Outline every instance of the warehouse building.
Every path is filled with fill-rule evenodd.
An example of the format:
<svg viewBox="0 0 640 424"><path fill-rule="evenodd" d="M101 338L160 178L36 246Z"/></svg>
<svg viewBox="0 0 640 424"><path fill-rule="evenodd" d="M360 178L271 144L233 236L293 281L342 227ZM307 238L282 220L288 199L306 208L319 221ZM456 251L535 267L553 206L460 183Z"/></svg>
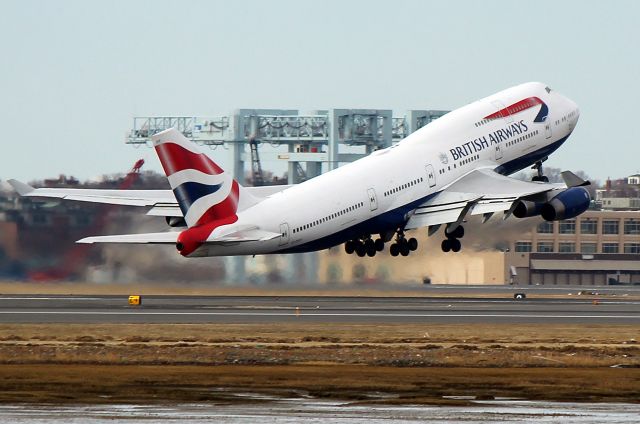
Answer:
<svg viewBox="0 0 640 424"><path fill-rule="evenodd" d="M512 284L523 285L563 285L568 284L585 285L626 284L640 284L640 211L588 211L577 218L563 221L541 223L530 232L513 241L513 247L506 255L506 262L508 279Z"/></svg>

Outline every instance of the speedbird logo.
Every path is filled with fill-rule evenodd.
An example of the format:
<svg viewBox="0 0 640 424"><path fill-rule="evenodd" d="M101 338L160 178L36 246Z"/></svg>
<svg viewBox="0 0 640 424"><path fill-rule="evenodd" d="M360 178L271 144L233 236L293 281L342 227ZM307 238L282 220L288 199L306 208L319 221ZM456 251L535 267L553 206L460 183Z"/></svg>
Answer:
<svg viewBox="0 0 640 424"><path fill-rule="evenodd" d="M180 144L170 141L166 141L156 145L156 150L186 222L189 227L236 215L239 195L239 186L231 177L203 153L197 153Z"/></svg>

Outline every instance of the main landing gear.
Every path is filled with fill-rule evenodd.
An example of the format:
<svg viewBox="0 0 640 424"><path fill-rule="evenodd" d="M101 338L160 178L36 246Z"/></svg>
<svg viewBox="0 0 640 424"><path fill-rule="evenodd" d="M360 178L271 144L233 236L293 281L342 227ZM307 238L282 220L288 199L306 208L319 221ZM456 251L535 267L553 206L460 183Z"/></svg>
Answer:
<svg viewBox="0 0 640 424"><path fill-rule="evenodd" d="M398 231L395 242L390 246L390 254L395 257L399 255L405 256L409 255L411 251L417 250L418 244L417 239L414 238L406 239L403 231Z"/></svg>
<svg viewBox="0 0 640 424"><path fill-rule="evenodd" d="M464 236L464 228L459 224L452 232L448 231L448 229L445 229L445 235L447 238L443 240L441 244L441 248L443 252L450 252L448 251L459 252L461 249L461 243L459 239Z"/></svg>
<svg viewBox="0 0 640 424"><path fill-rule="evenodd" d="M530 169L534 169L537 170L537 175L533 176L532 181L535 182L545 182L545 183L549 182L549 181L548 177L543 174L542 163L542 161L537 161L533 167Z"/></svg>
<svg viewBox="0 0 640 424"><path fill-rule="evenodd" d="M360 257L368 256L371 257L375 256L377 252L382 252L384 249L385 241L390 239L392 235L387 235L390 237L384 239L381 237L374 240L369 236L359 239L350 240L345 243L345 252L348 254L356 253ZM417 239L413 238L406 239L402 231L398 231L396 237L396 241L390 245L390 254L395 257L399 255L408 256L411 251L417 250L418 244Z"/></svg>
<svg viewBox="0 0 640 424"><path fill-rule="evenodd" d="M345 252L349 254L356 253L360 257L368 256L371 257L375 256L377 252L384 250L384 241L380 238L374 241L369 235L367 238L361 239L350 240L345 243Z"/></svg>

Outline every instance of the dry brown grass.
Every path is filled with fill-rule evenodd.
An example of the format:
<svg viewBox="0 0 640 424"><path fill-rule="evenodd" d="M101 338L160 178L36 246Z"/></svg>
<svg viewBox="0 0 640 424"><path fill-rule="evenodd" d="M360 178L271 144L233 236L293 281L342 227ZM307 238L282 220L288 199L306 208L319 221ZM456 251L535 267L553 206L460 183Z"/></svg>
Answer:
<svg viewBox="0 0 640 424"><path fill-rule="evenodd" d="M444 395L503 396L559 400L617 400L634 401L640 398L640 346L637 342L638 327L630 325L455 325L361 325L287 324L269 325L247 324L154 324L97 325L38 324L5 324L0 326L0 401L73 401L86 402L104 401L146 401L150 399L185 401L233 401L230 393L211 392L211 388L229 388L274 393L301 389L317 396L370 401L366 393L378 391L399 397L394 402L441 402Z"/></svg>
<svg viewBox="0 0 640 424"><path fill-rule="evenodd" d="M289 364L310 363L363 364L381 366L514 367L573 367L640 366L640 346L634 338L637 334L637 326L610 325L594 326L549 325L542 327L531 325L375 325L311 325L289 324L270 325L160 324L93 325L41 324L0 324L0 363L11 364L21 363L164 364Z"/></svg>

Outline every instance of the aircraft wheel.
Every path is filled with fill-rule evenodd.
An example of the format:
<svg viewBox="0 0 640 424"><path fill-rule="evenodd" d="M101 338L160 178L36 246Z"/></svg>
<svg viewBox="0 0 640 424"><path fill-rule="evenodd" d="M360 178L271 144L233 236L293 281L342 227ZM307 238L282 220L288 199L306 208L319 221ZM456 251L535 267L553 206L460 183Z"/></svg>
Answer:
<svg viewBox="0 0 640 424"><path fill-rule="evenodd" d="M445 235L449 238L463 238L465 233L464 231L464 227L461 225L459 225L454 231L450 233L445 231Z"/></svg>
<svg viewBox="0 0 640 424"><path fill-rule="evenodd" d="M532 177L532 181L535 182L543 182L548 183L549 181L548 177L543 175L544 176L536 176Z"/></svg>
<svg viewBox="0 0 640 424"><path fill-rule="evenodd" d="M374 243L376 251L380 252L384 250L384 242L381 238L377 238Z"/></svg>
<svg viewBox="0 0 640 424"><path fill-rule="evenodd" d="M410 252L410 249L408 244L405 240L400 246L400 252L402 256L408 256Z"/></svg>
<svg viewBox="0 0 640 424"><path fill-rule="evenodd" d="M362 243L358 243L355 250L357 255L360 257L364 257L366 254L367 250L364 244Z"/></svg>
<svg viewBox="0 0 640 424"><path fill-rule="evenodd" d="M460 240L456 239L452 240L451 239L450 245L451 243L451 250L454 252L459 252L461 249L461 244Z"/></svg>
<svg viewBox="0 0 640 424"><path fill-rule="evenodd" d="M416 251L418 247L418 243L417 239L413 238L410 238L408 241L408 246L411 251Z"/></svg>
<svg viewBox="0 0 640 424"><path fill-rule="evenodd" d="M354 253L356 245L355 245L354 241L350 240L346 242L345 243L345 251L347 254L351 254Z"/></svg>
<svg viewBox="0 0 640 424"><path fill-rule="evenodd" d="M376 255L377 251L375 248L374 244L367 246L367 254L369 257L373 257Z"/></svg>
<svg viewBox="0 0 640 424"><path fill-rule="evenodd" d="M395 257L398 256L399 252L399 248L398 244L394 243L390 245L390 254Z"/></svg>
<svg viewBox="0 0 640 424"><path fill-rule="evenodd" d="M373 240L369 238L364 241L364 245L366 249L366 250L375 249L375 245Z"/></svg>
<svg viewBox="0 0 640 424"><path fill-rule="evenodd" d="M451 249L451 243L449 239L444 239L441 244L441 248L443 252L449 252Z"/></svg>

